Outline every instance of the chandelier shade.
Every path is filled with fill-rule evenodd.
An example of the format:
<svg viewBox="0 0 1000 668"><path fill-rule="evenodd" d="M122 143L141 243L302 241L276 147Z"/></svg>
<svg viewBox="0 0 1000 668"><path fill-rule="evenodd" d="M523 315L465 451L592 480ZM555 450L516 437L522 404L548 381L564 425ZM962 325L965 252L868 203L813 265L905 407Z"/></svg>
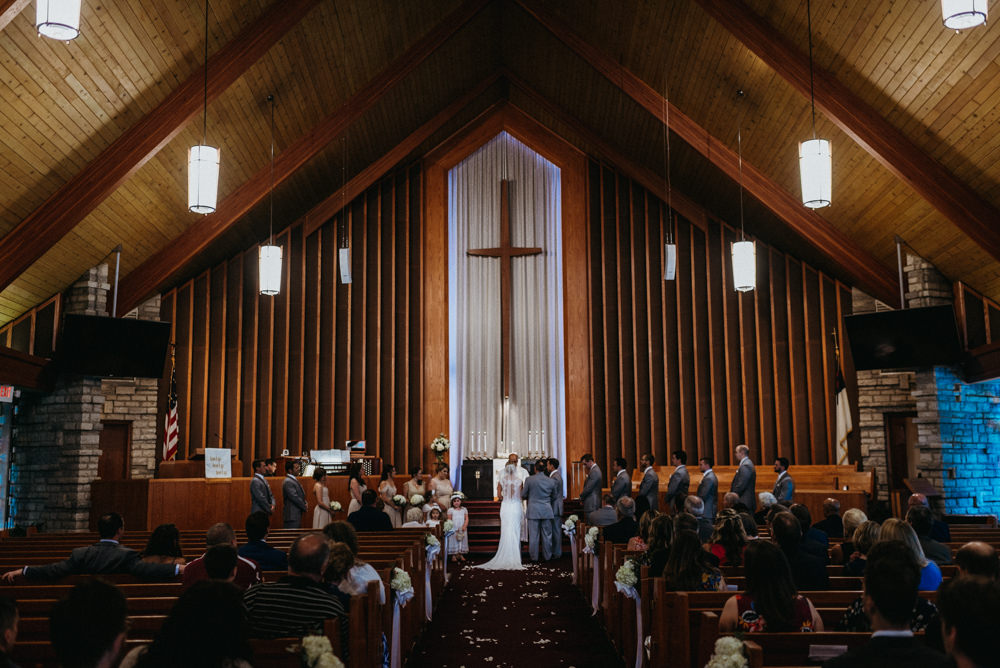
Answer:
<svg viewBox="0 0 1000 668"><path fill-rule="evenodd" d="M52 39L63 41L69 41L77 37L80 33L80 22L81 0L36 0L36 29L38 33Z"/></svg>
<svg viewBox="0 0 1000 668"><path fill-rule="evenodd" d="M274 245L260 245L259 250L259 291L261 295L273 296L280 293L282 262L282 250L280 246Z"/></svg>
<svg viewBox="0 0 1000 668"><path fill-rule="evenodd" d="M986 23L988 11L988 0L941 0L943 21L946 27L957 31L978 26Z"/></svg>
<svg viewBox="0 0 1000 668"><path fill-rule="evenodd" d="M670 243L665 244L664 263L664 281L670 281L675 280L676 274L677 252L677 248L676 244Z"/></svg>
<svg viewBox="0 0 1000 668"><path fill-rule="evenodd" d="M195 213L206 214L213 213L216 209L220 159L220 149L211 146L201 145L191 146L189 153L188 178L188 204L189 210Z"/></svg>
<svg viewBox="0 0 1000 668"><path fill-rule="evenodd" d="M756 285L756 268L755 245L753 241L744 240L732 243L732 264L734 287L736 291L745 292L754 290Z"/></svg>
<svg viewBox="0 0 1000 668"><path fill-rule="evenodd" d="M830 141L823 139L814 139L800 142L799 153L802 200L805 206L811 208L821 208L830 205L832 190L832 169L831 146Z"/></svg>

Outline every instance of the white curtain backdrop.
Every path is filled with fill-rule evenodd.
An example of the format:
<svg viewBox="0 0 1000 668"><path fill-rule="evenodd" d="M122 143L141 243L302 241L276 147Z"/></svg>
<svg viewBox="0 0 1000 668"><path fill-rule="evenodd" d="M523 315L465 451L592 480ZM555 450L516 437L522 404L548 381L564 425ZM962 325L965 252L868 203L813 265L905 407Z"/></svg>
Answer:
<svg viewBox="0 0 1000 668"><path fill-rule="evenodd" d="M456 487L460 486L460 461L470 457L505 457L509 454L554 456L565 462L565 398L560 169L506 133L502 133L449 172L449 280L450 422L452 477ZM502 395L500 285L500 258L468 256L466 250L500 246L500 201L501 179L509 180L511 244L517 247L541 247L542 254L512 259L511 324L511 395L505 406Z"/></svg>

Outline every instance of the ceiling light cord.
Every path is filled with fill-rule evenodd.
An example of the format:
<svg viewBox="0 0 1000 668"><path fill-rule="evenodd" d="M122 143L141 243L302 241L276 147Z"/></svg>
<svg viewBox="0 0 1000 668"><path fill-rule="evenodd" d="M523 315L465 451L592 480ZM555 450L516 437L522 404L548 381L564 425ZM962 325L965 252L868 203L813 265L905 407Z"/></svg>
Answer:
<svg viewBox="0 0 1000 668"><path fill-rule="evenodd" d="M741 132L741 128L738 128L738 159L739 181L739 196L740 218L740 223L741 241L745 241L744 226L744 208L743 185L742 151Z"/></svg>
<svg viewBox="0 0 1000 668"><path fill-rule="evenodd" d="M809 59L810 85L810 92L812 119L813 140L817 139L816 130L816 119L814 93L814 77L813 54L813 45L811 27L811 1L807 0L807 21L808 37Z"/></svg>
<svg viewBox="0 0 1000 668"><path fill-rule="evenodd" d="M205 23L204 64L205 73L204 78L203 109L203 139L202 146L207 145L207 105L208 83L209 61L208 63L209 15L209 0L206 0L205 7Z"/></svg>
<svg viewBox="0 0 1000 668"><path fill-rule="evenodd" d="M665 73L664 82L663 115L664 119L664 166L665 170L667 191L668 239L668 243L673 244L673 225L672 202L672 189L670 165L669 116L669 93L667 76Z"/></svg>
<svg viewBox="0 0 1000 668"><path fill-rule="evenodd" d="M274 190L274 176L275 154L274 144L275 126L275 100L273 94L269 94L267 100L270 104L270 138L270 174L269 178L270 182L269 207L269 245L274 245L273 232Z"/></svg>

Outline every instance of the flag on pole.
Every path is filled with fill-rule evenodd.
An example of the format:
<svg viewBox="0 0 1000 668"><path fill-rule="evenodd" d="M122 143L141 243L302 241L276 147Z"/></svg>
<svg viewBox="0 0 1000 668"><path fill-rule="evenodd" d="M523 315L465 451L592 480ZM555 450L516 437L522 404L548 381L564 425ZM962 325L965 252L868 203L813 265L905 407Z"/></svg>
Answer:
<svg viewBox="0 0 1000 668"><path fill-rule="evenodd" d="M837 465L849 465L847 439L853 428L848 395L839 359L838 360L836 383L836 453Z"/></svg>
<svg viewBox="0 0 1000 668"><path fill-rule="evenodd" d="M172 363L171 378L169 392L168 405L165 420L163 454L163 461L172 461L176 455L179 437L178 436L177 392L176 381L176 369Z"/></svg>

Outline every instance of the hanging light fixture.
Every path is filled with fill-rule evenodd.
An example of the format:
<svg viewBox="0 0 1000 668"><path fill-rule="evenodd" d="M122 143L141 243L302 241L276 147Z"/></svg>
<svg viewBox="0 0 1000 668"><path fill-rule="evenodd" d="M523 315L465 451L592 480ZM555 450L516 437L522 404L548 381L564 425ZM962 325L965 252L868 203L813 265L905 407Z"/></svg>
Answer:
<svg viewBox="0 0 1000 668"><path fill-rule="evenodd" d="M946 27L957 31L978 26L986 23L988 11L988 0L941 0L942 8L943 22Z"/></svg>
<svg viewBox="0 0 1000 668"><path fill-rule="evenodd" d="M272 296L279 294L280 290L282 262L282 250L280 246L274 244L273 233L273 200L274 178L274 95L268 95L267 100L270 104L271 122L270 159L269 221L269 239L268 243L259 247L259 290L261 295Z"/></svg>
<svg viewBox="0 0 1000 668"><path fill-rule="evenodd" d="M828 140L817 138L816 134L811 23L811 6L809 0L807 0L807 16L809 40L810 90L812 117L812 139L800 142L799 147L799 162L803 205L809 208L820 208L830 205L832 189L832 168L831 145Z"/></svg>
<svg viewBox="0 0 1000 668"><path fill-rule="evenodd" d="M80 22L81 0L37 0L36 9L36 29L39 34L60 41L69 41L77 37L80 33Z"/></svg>
<svg viewBox="0 0 1000 668"><path fill-rule="evenodd" d="M676 274L676 257L677 248L673 238L673 228L672 191L670 173L669 117L668 86L665 73L665 80L663 104L664 114L664 158L667 192L668 235L664 251L664 272L663 281L675 280Z"/></svg>
<svg viewBox="0 0 1000 668"><path fill-rule="evenodd" d="M205 2L205 69L203 111L203 144L192 146L189 151L188 180L188 202L189 210L195 213L206 214L213 213L216 209L220 159L220 152L218 148L207 145L207 97L208 75L208 27L209 7L208 0Z"/></svg>
<svg viewBox="0 0 1000 668"><path fill-rule="evenodd" d="M739 242L734 242L731 247L734 289L740 292L754 291L756 284L756 267L755 246L754 242L745 239L744 226L743 191L741 127L738 130L739 199L740 211L740 230L741 238ZM744 96L743 90L738 90L737 94L738 100Z"/></svg>

